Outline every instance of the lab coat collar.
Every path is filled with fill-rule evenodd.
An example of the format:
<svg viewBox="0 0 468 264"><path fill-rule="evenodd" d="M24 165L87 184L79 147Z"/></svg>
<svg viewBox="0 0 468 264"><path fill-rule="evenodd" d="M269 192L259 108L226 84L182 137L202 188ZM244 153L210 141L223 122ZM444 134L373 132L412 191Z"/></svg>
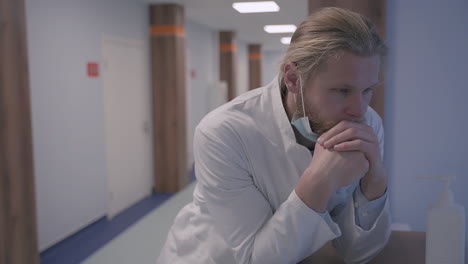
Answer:
<svg viewBox="0 0 468 264"><path fill-rule="evenodd" d="M297 143L295 135L290 121L288 117L282 101L280 88L278 76L276 76L272 82L267 86L268 91L270 95L274 115L277 126L280 130L281 135L283 140L285 144L300 150L309 152L307 148Z"/></svg>

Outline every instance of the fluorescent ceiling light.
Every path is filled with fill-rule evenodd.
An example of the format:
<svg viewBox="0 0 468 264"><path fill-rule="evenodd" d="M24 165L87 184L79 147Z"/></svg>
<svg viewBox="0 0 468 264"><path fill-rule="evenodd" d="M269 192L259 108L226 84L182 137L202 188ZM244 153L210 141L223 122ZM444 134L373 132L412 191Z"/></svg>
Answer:
<svg viewBox="0 0 468 264"><path fill-rule="evenodd" d="M296 26L292 24L288 24L290 25L268 25L264 26L264 30L268 33L291 33L295 31L296 30Z"/></svg>
<svg viewBox="0 0 468 264"><path fill-rule="evenodd" d="M259 2L237 2L232 4L232 7L240 13L253 13L272 12L278 12L280 9L276 2L272 1L261 1Z"/></svg>
<svg viewBox="0 0 468 264"><path fill-rule="evenodd" d="M291 40L291 37L282 37L281 39L281 43L287 45L289 45Z"/></svg>

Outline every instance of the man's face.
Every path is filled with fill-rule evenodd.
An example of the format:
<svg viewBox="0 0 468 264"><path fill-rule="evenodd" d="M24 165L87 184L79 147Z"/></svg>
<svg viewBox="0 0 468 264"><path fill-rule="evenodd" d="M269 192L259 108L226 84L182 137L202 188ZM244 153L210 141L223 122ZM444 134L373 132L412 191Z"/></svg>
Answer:
<svg viewBox="0 0 468 264"><path fill-rule="evenodd" d="M371 99L373 91L379 84L380 59L378 55L367 57L357 56L347 52L343 52L340 57L331 57L325 64L316 74L303 83L305 110L311 122L312 130L316 133L320 135L327 131L338 123L343 120L362 122ZM302 104L299 93L296 102L297 110L302 114Z"/></svg>

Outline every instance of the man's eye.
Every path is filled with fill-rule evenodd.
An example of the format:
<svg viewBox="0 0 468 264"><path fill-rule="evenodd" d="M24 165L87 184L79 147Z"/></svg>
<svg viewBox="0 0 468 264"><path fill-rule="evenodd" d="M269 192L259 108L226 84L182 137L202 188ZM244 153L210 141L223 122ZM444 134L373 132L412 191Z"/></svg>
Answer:
<svg viewBox="0 0 468 264"><path fill-rule="evenodd" d="M367 89L363 91L365 92L363 93L367 94L372 93L374 89L370 88Z"/></svg>
<svg viewBox="0 0 468 264"><path fill-rule="evenodd" d="M350 94L351 91L348 89L340 89L338 90L341 94L346 95Z"/></svg>

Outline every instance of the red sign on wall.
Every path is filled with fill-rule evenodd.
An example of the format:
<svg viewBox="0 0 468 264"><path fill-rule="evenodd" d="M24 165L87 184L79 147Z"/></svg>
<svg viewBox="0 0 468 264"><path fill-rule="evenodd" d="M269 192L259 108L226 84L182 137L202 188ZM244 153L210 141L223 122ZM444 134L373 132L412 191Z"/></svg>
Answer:
<svg viewBox="0 0 468 264"><path fill-rule="evenodd" d="M92 62L88 62L87 67L87 71L88 77L98 77L99 75L99 67L98 63Z"/></svg>
<svg viewBox="0 0 468 264"><path fill-rule="evenodd" d="M191 79L194 80L196 79L196 70L195 69L191 69Z"/></svg>

